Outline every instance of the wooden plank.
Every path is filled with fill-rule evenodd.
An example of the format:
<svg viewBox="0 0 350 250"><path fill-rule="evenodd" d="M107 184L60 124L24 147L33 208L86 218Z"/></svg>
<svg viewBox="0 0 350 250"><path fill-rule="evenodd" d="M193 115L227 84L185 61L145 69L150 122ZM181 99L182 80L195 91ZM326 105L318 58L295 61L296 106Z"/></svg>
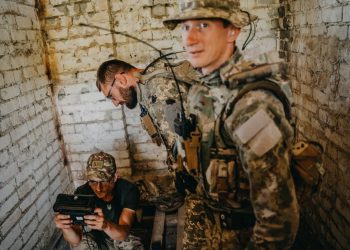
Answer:
<svg viewBox="0 0 350 250"><path fill-rule="evenodd" d="M174 250L176 249L177 241L177 211L173 211L175 212L167 213L166 214L165 226L164 239L164 245L163 249L166 250Z"/></svg>
<svg viewBox="0 0 350 250"><path fill-rule="evenodd" d="M178 209L177 227L177 243L176 249L183 249L183 245L184 231L185 218L186 214L185 204Z"/></svg>
<svg viewBox="0 0 350 250"><path fill-rule="evenodd" d="M150 249L153 250L163 249L163 238L165 223L165 212L162 212L158 210L156 210L155 215L152 233L152 237Z"/></svg>

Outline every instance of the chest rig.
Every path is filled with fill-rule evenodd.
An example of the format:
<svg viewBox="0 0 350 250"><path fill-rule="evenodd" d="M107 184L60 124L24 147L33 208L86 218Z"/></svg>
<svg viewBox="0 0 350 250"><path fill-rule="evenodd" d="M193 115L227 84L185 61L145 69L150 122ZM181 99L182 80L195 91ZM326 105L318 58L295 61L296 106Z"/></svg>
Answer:
<svg viewBox="0 0 350 250"><path fill-rule="evenodd" d="M192 86L188 95L188 100L189 112L194 113L196 117L197 123L196 129L192 134L196 136L182 141L183 155L187 162L183 164L189 173L195 176L200 184L197 189L206 199L206 204L215 211L220 212L221 223L223 227L234 229L249 227L255 224L255 217L250 203L249 192L249 179L241 163L239 153L236 147L227 134L225 136L224 122L227 116L232 113L235 105L248 91L263 90L271 92L282 102L287 117L290 118L290 97L288 86L267 78L279 69L279 65L272 65L266 64L259 67L252 67L242 76L242 69L236 74L227 75L224 79L219 77L201 85ZM190 164L195 161L194 159L197 155L198 159L198 164ZM191 150L188 150L188 145L192 145ZM236 75L237 79L233 79Z"/></svg>
<svg viewBox="0 0 350 250"><path fill-rule="evenodd" d="M238 209L249 204L249 183L241 166L238 153L235 146L222 136L222 118L226 105L229 96L228 93L237 94L237 90L232 91L225 86L221 86L218 88L212 88L209 86L202 85L200 86L194 86L189 93L190 98L189 105L194 108L189 111L195 113L197 122L197 130L192 135L191 139L184 141L186 158L193 159L187 163L193 163L194 153L188 150L189 147L194 151L194 146L198 145L199 157L198 164L188 164L187 167L189 171L197 177L202 185L201 191L208 198L208 204L218 210L224 210L229 211L233 209Z"/></svg>

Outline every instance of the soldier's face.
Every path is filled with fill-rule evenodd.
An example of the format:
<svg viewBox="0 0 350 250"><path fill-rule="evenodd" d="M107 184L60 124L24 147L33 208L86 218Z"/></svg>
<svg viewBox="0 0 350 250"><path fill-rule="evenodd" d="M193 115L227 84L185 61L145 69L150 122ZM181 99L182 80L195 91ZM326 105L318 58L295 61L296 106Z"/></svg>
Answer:
<svg viewBox="0 0 350 250"><path fill-rule="evenodd" d="M188 59L194 68L201 68L203 74L207 74L213 71L222 65L233 54L234 42L237 38L239 30L230 25L228 27L224 27L222 20L210 19L203 19L201 20L189 20L182 22L181 26L182 28L182 41L188 56Z"/></svg>
<svg viewBox="0 0 350 250"><path fill-rule="evenodd" d="M89 180L89 185L94 192L96 196L100 199L107 199L111 194L114 187L114 179L113 176L110 180L106 181L101 181Z"/></svg>
<svg viewBox="0 0 350 250"><path fill-rule="evenodd" d="M136 107L137 103L137 94L134 86L134 81L138 81L139 80L127 73L122 73L125 74L121 77L117 77L107 83L101 85L101 90L106 97L112 101L112 102L115 106L124 105L124 104L130 109L132 109ZM133 82L132 87L130 83L130 82Z"/></svg>

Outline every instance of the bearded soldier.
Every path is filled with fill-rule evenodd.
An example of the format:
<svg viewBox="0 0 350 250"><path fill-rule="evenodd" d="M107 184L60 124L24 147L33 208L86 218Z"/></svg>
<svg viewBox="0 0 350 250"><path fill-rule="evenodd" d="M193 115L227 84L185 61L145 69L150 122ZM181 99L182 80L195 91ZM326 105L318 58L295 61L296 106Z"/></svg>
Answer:
<svg viewBox="0 0 350 250"><path fill-rule="evenodd" d="M187 118L178 119L179 124L191 124L179 130L178 150L180 155L179 166L187 170L198 182L196 192L190 193L186 198L186 214L184 243L184 249L287 249L291 247L295 238L299 222L299 210L293 180L289 168L293 135L293 131L290 122L290 101L287 82L282 80L280 72L281 65L272 54L257 55L250 60L244 58L235 43L242 27L252 24L256 17L240 9L239 0L180 0L180 13L164 21L166 27L173 29L180 23L182 35L182 41L190 63L200 74L200 84L192 84L187 95Z"/></svg>
<svg viewBox="0 0 350 250"><path fill-rule="evenodd" d="M139 104L141 111L140 118L143 126L150 136L153 142L159 146L163 144L168 152L167 163L171 170L175 161L175 155L174 148L176 136L173 123L177 113L180 112L182 105L182 99L186 97L188 83L196 82L198 73L194 71L190 64L186 61L171 64L163 58L163 60L155 60L144 69L137 68L126 62L114 59L105 62L101 64L97 71L97 77L96 86L115 106L124 105L131 109L135 108ZM141 180L136 181L141 193L141 201L155 202L159 209L172 210L177 208L182 202L182 195L178 193L175 187L174 179L172 175L163 175L159 176L140 176ZM180 191L183 189L180 184Z"/></svg>

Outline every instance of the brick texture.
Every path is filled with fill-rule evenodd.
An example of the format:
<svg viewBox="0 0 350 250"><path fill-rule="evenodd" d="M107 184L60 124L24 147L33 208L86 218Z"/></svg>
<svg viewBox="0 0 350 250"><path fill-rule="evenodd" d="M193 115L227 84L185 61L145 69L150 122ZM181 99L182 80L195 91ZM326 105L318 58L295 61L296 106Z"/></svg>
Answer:
<svg viewBox="0 0 350 250"><path fill-rule="evenodd" d="M167 169L165 148L155 146L140 125L139 109L129 110L123 107L116 108L99 93L95 86L97 68L102 62L112 58L120 59L142 68L159 55L154 50L130 38L94 28L81 27L80 22L127 33L150 43L165 52L182 50L179 30L171 31L164 29L162 19L177 12L176 0L134 0L130 1L108 0L62 0L24 1L0 1L0 102L0 155L1 159L0 192L0 249L47 249L49 241L55 230L52 221L52 205L58 193L71 191L85 180L85 164L90 154L102 150L115 156L120 173L127 176L139 170ZM289 72L296 101L294 111L297 117L298 138L304 137L321 142L325 149L324 164L327 174L318 193L302 202L302 219L305 223L299 234L295 249L302 249L310 243L310 238L315 244L314 249L346 249L350 245L349 214L350 175L348 169L349 163L350 133L349 128L350 76L349 15L350 6L348 1L302 0L250 0L241 2L241 8L258 16L255 37L247 47L245 52L248 56L277 49L289 65ZM250 26L242 29L237 45L240 49L250 32ZM178 59L183 59L184 55L180 54Z"/></svg>
<svg viewBox="0 0 350 250"><path fill-rule="evenodd" d="M350 5L348 1L288 1L281 3L282 13L281 18L290 25L283 30L289 35L280 41L280 49L281 53L288 63L290 76L293 83L293 90L295 97L295 113L297 117L297 134L299 138L306 138L320 142L323 146L325 151L324 158L324 166L326 173L318 193L305 199L302 203L302 223L310 226L306 229L301 227L299 239L299 244L312 247L309 249L348 249L350 242L350 222L348 217L350 210L349 196L350 192L349 186L350 174L344 166L350 164L350 152L349 147L350 135L349 124L350 120L349 109L350 105L349 78L350 67L349 54L350 45L349 38L349 22L348 18Z"/></svg>
<svg viewBox="0 0 350 250"><path fill-rule="evenodd" d="M49 171L48 167L52 162L61 163L55 166L58 171L65 168L62 157L56 158L56 154L62 155L61 147L57 147L58 134L55 126L56 122L50 82L46 74L46 66L43 59L45 53L39 21L33 1L0 1L0 46L1 50L0 99L1 104L0 113L1 117L0 136L0 184L1 188L0 195L0 249L48 249L50 237L43 237L48 232L52 232L54 228L52 221L43 221L44 216L53 217L52 207L55 197L48 195L41 190L48 190L57 182L65 192L73 185L56 175L48 181ZM42 223L46 223L48 229L37 227ZM42 210L44 202L49 209Z"/></svg>

